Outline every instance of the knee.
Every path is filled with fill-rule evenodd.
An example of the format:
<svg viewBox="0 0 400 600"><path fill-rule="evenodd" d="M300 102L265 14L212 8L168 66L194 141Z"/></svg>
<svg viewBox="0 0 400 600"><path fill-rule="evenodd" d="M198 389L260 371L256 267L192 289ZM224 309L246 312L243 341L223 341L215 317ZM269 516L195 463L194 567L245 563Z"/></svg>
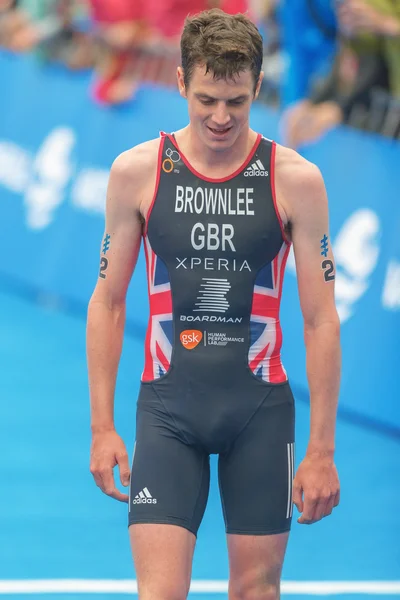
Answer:
<svg viewBox="0 0 400 600"><path fill-rule="evenodd" d="M175 585L167 584L159 588L153 585L149 586L140 586L138 590L138 600L186 600L189 592L189 586L182 584L177 584Z"/></svg>
<svg viewBox="0 0 400 600"><path fill-rule="evenodd" d="M179 594L172 593L174 594L170 594L167 592L162 592L158 593L156 594L151 593L147 594L148 593L139 594L138 597L139 600L186 600L187 598L187 594Z"/></svg>
<svg viewBox="0 0 400 600"><path fill-rule="evenodd" d="M229 600L279 600L280 596L280 580L269 580L264 577L244 577L239 580L231 581L229 587Z"/></svg>
<svg viewBox="0 0 400 600"><path fill-rule="evenodd" d="M159 592L153 593L155 592L144 592L138 594L138 599L141 600L187 600L187 593L183 593L175 591L171 593L164 590Z"/></svg>

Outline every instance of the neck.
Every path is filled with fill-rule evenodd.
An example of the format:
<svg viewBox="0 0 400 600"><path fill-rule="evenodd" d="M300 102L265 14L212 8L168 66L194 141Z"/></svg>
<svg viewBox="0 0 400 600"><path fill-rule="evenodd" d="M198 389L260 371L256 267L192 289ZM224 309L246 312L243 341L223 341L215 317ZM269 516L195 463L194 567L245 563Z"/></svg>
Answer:
<svg viewBox="0 0 400 600"><path fill-rule="evenodd" d="M250 152L257 138L257 134L248 127L244 129L231 147L224 150L218 151L214 150L205 145L189 124L186 128L177 133L177 141L184 154L191 160L195 157L206 168L212 170L220 169L226 167L230 167L237 162L241 163Z"/></svg>

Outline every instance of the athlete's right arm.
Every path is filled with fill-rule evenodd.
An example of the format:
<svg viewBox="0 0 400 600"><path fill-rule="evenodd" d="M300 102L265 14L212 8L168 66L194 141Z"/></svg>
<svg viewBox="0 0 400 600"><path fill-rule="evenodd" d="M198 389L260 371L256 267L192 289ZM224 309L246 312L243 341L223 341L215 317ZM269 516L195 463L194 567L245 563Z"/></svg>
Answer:
<svg viewBox="0 0 400 600"><path fill-rule="evenodd" d="M143 193L143 162L142 153L138 156L135 148L120 155L113 163L108 184L106 206L105 231L100 250L100 269L98 281L89 303L87 323L87 353L90 399L92 439L90 469L98 486L108 495L120 501L128 501L128 496L119 492L115 486L113 469L118 463L122 485L128 485L130 473L128 458L124 443L115 431L114 422L114 395L118 366L122 348L125 319L125 305L127 289L136 263L141 243L142 223L140 215L140 205Z"/></svg>

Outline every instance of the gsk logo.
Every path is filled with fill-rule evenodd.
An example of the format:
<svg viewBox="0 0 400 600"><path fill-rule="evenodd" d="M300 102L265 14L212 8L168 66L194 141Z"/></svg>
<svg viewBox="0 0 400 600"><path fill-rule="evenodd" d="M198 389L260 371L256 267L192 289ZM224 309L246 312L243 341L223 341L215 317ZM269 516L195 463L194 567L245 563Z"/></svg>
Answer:
<svg viewBox="0 0 400 600"><path fill-rule="evenodd" d="M180 339L182 344L186 349L191 350L195 348L201 341L203 336L203 332L196 330L186 330L180 333Z"/></svg>

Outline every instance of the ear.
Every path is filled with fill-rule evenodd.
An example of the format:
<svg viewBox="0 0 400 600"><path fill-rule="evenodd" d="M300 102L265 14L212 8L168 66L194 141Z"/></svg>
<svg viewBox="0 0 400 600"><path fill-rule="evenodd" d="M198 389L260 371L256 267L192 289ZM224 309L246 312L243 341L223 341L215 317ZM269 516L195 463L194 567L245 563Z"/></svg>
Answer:
<svg viewBox="0 0 400 600"><path fill-rule="evenodd" d="M184 73L182 67L178 66L180 67L177 67L177 80L179 92L181 96L185 98L187 97L186 93L186 89L184 81Z"/></svg>
<svg viewBox="0 0 400 600"><path fill-rule="evenodd" d="M255 100L257 99L260 91L261 86L264 76L264 72L262 71L261 70L260 75L257 84L255 92L254 99Z"/></svg>

